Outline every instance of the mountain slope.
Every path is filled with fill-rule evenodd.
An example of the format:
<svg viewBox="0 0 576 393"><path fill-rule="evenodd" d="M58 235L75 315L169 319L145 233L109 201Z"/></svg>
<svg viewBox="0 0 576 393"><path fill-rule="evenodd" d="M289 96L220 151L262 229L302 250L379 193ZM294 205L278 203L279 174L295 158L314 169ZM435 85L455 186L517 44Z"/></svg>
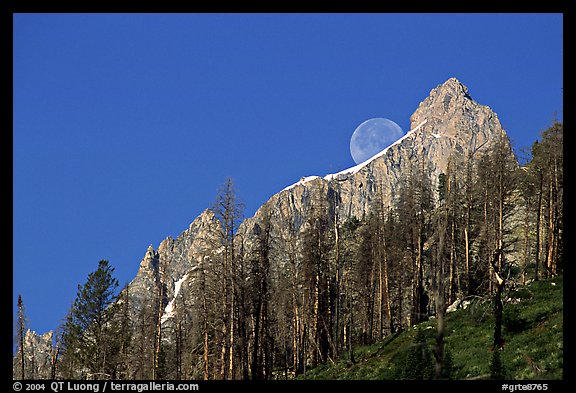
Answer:
<svg viewBox="0 0 576 393"><path fill-rule="evenodd" d="M520 380L525 379L535 379L542 380L563 378L563 277L558 277L554 279L536 282L508 293L504 311L504 332L506 344L500 355L506 371L506 379ZM355 352L356 364L351 364L348 360L350 354L346 353L334 364L327 363L309 371L300 379L400 379L408 366L407 356L414 346L417 330L421 329L429 349L435 344L436 323L433 319L373 345L357 348ZM494 321L491 302L487 300L482 302L476 301L467 307L448 314L446 319L446 348L452 356L452 379L489 379L490 375L491 349ZM429 365L433 369L431 357Z"/></svg>

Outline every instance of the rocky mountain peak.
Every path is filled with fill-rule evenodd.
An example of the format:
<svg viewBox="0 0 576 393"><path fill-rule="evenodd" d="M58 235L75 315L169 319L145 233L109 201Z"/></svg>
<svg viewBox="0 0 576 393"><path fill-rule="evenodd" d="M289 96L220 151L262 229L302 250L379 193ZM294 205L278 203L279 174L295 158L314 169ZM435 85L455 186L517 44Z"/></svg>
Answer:
<svg viewBox="0 0 576 393"><path fill-rule="evenodd" d="M430 91L430 95L420 103L411 118L411 130L401 139L368 161L335 174L305 177L275 194L252 217L245 220L238 228L238 236L242 239L247 255L254 251L257 228L266 213L270 215L273 236L289 239L290 233L300 233L317 202L330 207L330 214L344 220L353 217L363 220L376 203L391 206L398 193L402 177L424 161L433 183L438 181L439 175L447 170L449 161L454 157L467 157L496 139L503 131L497 116L488 106L480 105L471 98L467 87L455 78L451 78ZM220 224L212 210L206 208L177 238L167 237L159 246L156 252L149 247L140 269L131 286L131 294L136 297L147 297L152 288L162 288L165 309L162 321L169 322L174 311L182 307L183 298L195 298L191 284L194 280L195 273L207 254L219 241Z"/></svg>
<svg viewBox="0 0 576 393"><path fill-rule="evenodd" d="M212 244L216 244L217 240L213 239L217 236L220 225L212 210L206 208L197 218L192 221L188 228L175 238L168 236L159 244L157 251L150 245L141 263L137 275L130 284L130 295L135 305L142 305L142 300L150 296L151 292L157 294L162 292L164 305L168 306L177 294L179 286L188 273L195 269L202 259L206 249Z"/></svg>
<svg viewBox="0 0 576 393"><path fill-rule="evenodd" d="M157 263L156 258L157 260L157 254L152 245L151 243L148 247L146 252L140 264L140 268L143 269L152 270L150 269L155 269Z"/></svg>
<svg viewBox="0 0 576 393"><path fill-rule="evenodd" d="M433 96L435 94L453 93L455 95L461 95L468 96L468 88L455 77L451 77L442 84L431 90L429 96Z"/></svg>
<svg viewBox="0 0 576 393"><path fill-rule="evenodd" d="M426 124L421 129L420 145L437 151L438 153L428 158L433 162L445 161L451 153L455 152L473 154L489 141L504 132L497 116L488 106L477 103L472 98L467 87L455 78L451 78L442 84L431 90L430 94L425 100L421 102L411 118L411 123L413 127L425 120Z"/></svg>
<svg viewBox="0 0 576 393"><path fill-rule="evenodd" d="M432 182L438 181L438 176L446 171L450 160L474 155L477 151L484 149L499 138L503 131L497 116L489 107L475 102L470 95L467 87L455 78L451 78L430 91L430 95L421 102L411 117L411 130L402 138L366 162L333 174L323 176L308 176L277 193L266 203L267 209L286 223L291 223L298 228L306 219L306 213L312 200L318 200L318 194L325 199L336 193L339 199L337 205L339 217L365 217L377 197L382 196L381 204L391 206L398 190L401 177L410 172L412 167L424 162L429 172ZM247 224L252 225L252 220L247 220Z"/></svg>
<svg viewBox="0 0 576 393"><path fill-rule="evenodd" d="M442 84L431 90L429 96L421 102L411 118L412 128L426 118L429 122L440 122L444 123L455 116L466 116L466 112L479 105L470 96L468 88L455 78L451 78Z"/></svg>

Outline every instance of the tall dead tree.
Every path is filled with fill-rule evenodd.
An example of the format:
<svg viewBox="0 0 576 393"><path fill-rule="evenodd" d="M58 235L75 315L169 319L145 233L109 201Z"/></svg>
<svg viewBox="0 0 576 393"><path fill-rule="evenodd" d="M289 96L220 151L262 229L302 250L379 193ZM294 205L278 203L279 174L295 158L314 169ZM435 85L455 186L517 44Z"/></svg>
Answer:
<svg viewBox="0 0 576 393"><path fill-rule="evenodd" d="M23 380L25 379L25 343L26 321L26 317L25 313L24 306L21 295L18 295L17 308L16 333L17 334L16 338L20 363L20 379Z"/></svg>
<svg viewBox="0 0 576 393"><path fill-rule="evenodd" d="M539 178L537 217L537 231L536 235L537 249L537 263L542 263L542 272L546 277L557 275L558 266L561 262L559 249L561 249L563 200L563 124L555 121L553 125L542 133L541 141L534 143L532 147L532 160L528 166L529 170L537 174Z"/></svg>
<svg viewBox="0 0 576 393"><path fill-rule="evenodd" d="M157 302L156 306L154 350L152 372L152 380L159 379L160 360L160 356L162 348L162 318L164 311L165 285L165 267L163 261L160 259L158 274L156 284L157 282Z"/></svg>
<svg viewBox="0 0 576 393"><path fill-rule="evenodd" d="M235 366L235 341L237 334L236 328L238 323L237 303L238 275L238 267L236 257L237 251L235 247L235 235L238 224L242 217L243 206L237 200L232 179L228 178L218 193L213 209L214 214L220 223L220 244L223 250L222 257L223 271L221 277L223 334L223 343L220 355L220 379L234 378Z"/></svg>

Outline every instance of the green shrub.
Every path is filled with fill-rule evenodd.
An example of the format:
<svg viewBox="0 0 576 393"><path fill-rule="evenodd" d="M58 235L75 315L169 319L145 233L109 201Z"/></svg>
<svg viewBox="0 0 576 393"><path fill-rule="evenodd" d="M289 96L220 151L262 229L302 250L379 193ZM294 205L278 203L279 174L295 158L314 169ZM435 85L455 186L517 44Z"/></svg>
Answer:
<svg viewBox="0 0 576 393"><path fill-rule="evenodd" d="M454 363L452 354L450 350L446 348L445 347L444 359L442 373L442 379L453 379L454 367Z"/></svg>
<svg viewBox="0 0 576 393"><path fill-rule="evenodd" d="M503 316L502 323L506 330L513 333L520 332L526 329L527 325L526 319L522 318L520 313L520 309L515 305L505 305L503 312Z"/></svg>
<svg viewBox="0 0 576 393"><path fill-rule="evenodd" d="M476 299L471 302L468 308L469 308L469 312L472 317L476 322L480 324L486 322L490 318L491 318L493 314L492 310L493 306L492 302L481 299Z"/></svg>
<svg viewBox="0 0 576 393"><path fill-rule="evenodd" d="M533 296L532 292L529 289L525 288L521 288L519 289L514 291L509 294L510 299L519 299L524 300L531 299Z"/></svg>
<svg viewBox="0 0 576 393"><path fill-rule="evenodd" d="M394 363L395 375L395 379L412 380L419 380L432 379L434 375L434 364L433 355L426 341L426 336L424 330L419 328L416 333L413 344L408 349L398 352L392 361Z"/></svg>
<svg viewBox="0 0 576 393"><path fill-rule="evenodd" d="M506 373L506 368L502 361L500 351L495 349L492 354L492 357L490 365L490 378L496 380L502 380L506 379L507 371Z"/></svg>

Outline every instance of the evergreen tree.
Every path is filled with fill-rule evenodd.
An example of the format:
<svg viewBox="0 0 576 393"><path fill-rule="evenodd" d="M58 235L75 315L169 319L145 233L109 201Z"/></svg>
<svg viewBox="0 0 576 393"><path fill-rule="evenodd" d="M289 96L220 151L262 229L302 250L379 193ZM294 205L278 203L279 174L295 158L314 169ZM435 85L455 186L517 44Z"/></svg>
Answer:
<svg viewBox="0 0 576 393"><path fill-rule="evenodd" d="M18 375L19 379L24 380L26 376L25 369L26 369L25 354L27 349L25 347L25 335L27 327L27 318L26 318L24 306L21 295L19 295L17 303L18 312L17 310L16 329L16 338L17 350L18 370L14 370L14 372L18 371Z"/></svg>
<svg viewBox="0 0 576 393"><path fill-rule="evenodd" d="M65 351L64 356L73 365L70 377L76 377L80 376L92 379L111 378L116 377L116 362L118 358L119 351L117 326L114 322L114 316L118 309L112 305L116 301L115 291L118 286L118 281L113 276L114 269L107 260L101 260L96 271L90 273L86 282L83 286L78 285L78 293L66 321L63 338L63 342ZM73 375L77 371L81 375Z"/></svg>

